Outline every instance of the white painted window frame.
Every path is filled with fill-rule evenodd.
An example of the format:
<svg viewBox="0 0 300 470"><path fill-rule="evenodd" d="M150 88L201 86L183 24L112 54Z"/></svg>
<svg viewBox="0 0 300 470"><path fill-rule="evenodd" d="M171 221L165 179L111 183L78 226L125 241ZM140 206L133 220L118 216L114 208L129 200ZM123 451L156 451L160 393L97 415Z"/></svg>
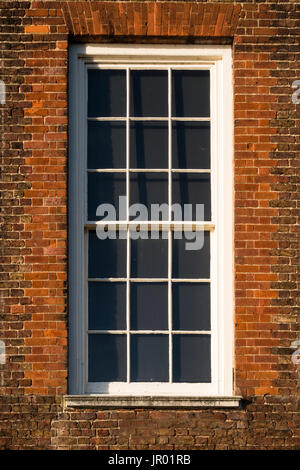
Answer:
<svg viewBox="0 0 300 470"><path fill-rule="evenodd" d="M82 45L70 46L69 66L69 257L69 393L73 395L150 396L180 396L227 397L233 395L233 104L231 46L133 45ZM86 114L87 67L98 63L116 65L120 64L161 65L204 68L211 71L211 188L213 221L206 227L211 233L211 353L212 383L118 383L92 384L87 382L87 294L86 269L87 261L84 232L87 226L85 218L86 164L86 141L87 137Z"/></svg>

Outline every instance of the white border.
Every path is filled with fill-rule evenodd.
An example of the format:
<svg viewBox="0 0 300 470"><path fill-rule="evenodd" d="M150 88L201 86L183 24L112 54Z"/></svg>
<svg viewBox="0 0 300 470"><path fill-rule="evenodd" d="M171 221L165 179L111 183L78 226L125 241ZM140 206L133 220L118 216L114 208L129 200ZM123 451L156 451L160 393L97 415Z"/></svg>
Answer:
<svg viewBox="0 0 300 470"><path fill-rule="evenodd" d="M91 394L133 395L202 396L232 396L233 392L233 217L233 146L232 67L230 46L217 46L141 45L91 45L70 45L69 90L69 285L69 326L70 330L69 365L69 393L74 395ZM86 329L86 266L84 266L84 228L85 201L86 175L84 158L78 157L85 155L86 123L86 75L86 65L102 62L106 64L154 64L193 66L211 68L211 87L212 159L212 211L216 230L211 232L211 269L212 289L211 294L212 326L212 383L204 384L133 383L87 384L86 369L87 345L84 336Z"/></svg>

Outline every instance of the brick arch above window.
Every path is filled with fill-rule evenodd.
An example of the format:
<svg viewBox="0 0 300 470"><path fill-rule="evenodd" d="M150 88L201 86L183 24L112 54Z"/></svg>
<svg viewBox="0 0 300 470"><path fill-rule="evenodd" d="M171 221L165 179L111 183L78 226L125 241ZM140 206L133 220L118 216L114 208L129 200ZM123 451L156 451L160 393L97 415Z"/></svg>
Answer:
<svg viewBox="0 0 300 470"><path fill-rule="evenodd" d="M125 36L129 35L138 36L214 36L233 36L239 17L240 7L229 4L198 4L194 2L102 2L85 2L66 2L63 9L66 21L71 32L75 35L110 35Z"/></svg>
<svg viewBox="0 0 300 470"><path fill-rule="evenodd" d="M42 34L46 31L40 31L39 27L43 22L42 18L53 15L53 3L62 8L65 24L69 33L75 36L102 36L106 37L115 36L119 37L123 36L164 37L207 37L215 38L222 37L233 37L238 23L241 9L240 5L235 5L228 3L203 3L175 1L160 2L152 1L121 1L72 1L52 2L34 1L31 5L31 12L27 16L33 16L33 29L27 32L35 33L34 28L37 27L36 34Z"/></svg>

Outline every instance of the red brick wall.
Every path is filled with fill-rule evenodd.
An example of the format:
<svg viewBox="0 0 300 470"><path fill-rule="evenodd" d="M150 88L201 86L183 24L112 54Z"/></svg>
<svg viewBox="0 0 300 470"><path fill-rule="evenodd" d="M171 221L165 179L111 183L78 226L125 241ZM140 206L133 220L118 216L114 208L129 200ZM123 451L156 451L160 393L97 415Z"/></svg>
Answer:
<svg viewBox="0 0 300 470"><path fill-rule="evenodd" d="M291 342L299 338L299 224L299 150L300 106L292 103L292 82L300 77L300 3L275 1L218 2L135 1L131 2L67 1L0 1L0 44L1 78L7 86L7 103L0 106L1 116L1 258L0 337L6 344L7 362L0 365L0 448L40 448L143 449L300 448L299 421L299 391L296 367L291 361ZM68 45L70 41L219 44L232 42L234 63L235 161L235 391L245 398L244 407L238 410L63 410L60 397L67 392L68 295L67 284L67 97Z"/></svg>

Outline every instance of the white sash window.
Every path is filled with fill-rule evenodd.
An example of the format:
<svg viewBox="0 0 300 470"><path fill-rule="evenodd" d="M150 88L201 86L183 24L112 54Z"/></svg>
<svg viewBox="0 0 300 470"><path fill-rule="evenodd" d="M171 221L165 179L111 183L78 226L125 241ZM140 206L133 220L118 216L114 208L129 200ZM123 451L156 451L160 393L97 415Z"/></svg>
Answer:
<svg viewBox="0 0 300 470"><path fill-rule="evenodd" d="M70 325L70 392L74 394L202 396L232 396L233 291L232 108L231 48L227 47L116 45L79 45L71 48L70 61L69 241Z"/></svg>

